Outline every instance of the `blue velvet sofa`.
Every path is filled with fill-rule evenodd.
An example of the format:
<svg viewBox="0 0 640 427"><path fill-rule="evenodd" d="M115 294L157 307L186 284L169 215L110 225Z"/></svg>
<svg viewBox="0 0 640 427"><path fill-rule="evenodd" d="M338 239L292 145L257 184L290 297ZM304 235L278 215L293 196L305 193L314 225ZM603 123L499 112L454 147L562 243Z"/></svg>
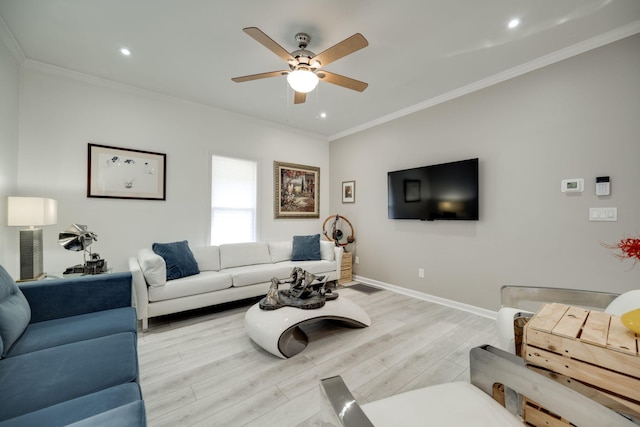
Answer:
<svg viewBox="0 0 640 427"><path fill-rule="evenodd" d="M74 278L21 283L19 287L6 271L0 267L0 426L93 426L146 426L146 416L140 388L137 352L137 322L135 310L131 305L131 274L127 272Z"/></svg>

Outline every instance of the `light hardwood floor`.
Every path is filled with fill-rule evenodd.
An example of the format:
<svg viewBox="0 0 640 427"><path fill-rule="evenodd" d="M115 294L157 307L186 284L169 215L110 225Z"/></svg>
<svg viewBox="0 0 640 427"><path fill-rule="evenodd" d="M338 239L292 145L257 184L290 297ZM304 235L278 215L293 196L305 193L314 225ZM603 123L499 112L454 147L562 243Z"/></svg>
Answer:
<svg viewBox="0 0 640 427"><path fill-rule="evenodd" d="M139 352L142 390L146 404L149 426L319 426L319 379L340 374L359 402L363 403L424 386L458 380L469 381L468 352L471 347L483 344L496 344L494 320L384 290L371 293L363 292L347 286L338 288L341 297L346 297L363 307L372 318L372 326L362 329L346 328L328 321L320 321L305 328L310 340L308 348L288 360L278 358L262 350L249 339L243 329L244 312L256 301L226 306L225 310L211 309L153 319L149 330L139 335Z"/></svg>

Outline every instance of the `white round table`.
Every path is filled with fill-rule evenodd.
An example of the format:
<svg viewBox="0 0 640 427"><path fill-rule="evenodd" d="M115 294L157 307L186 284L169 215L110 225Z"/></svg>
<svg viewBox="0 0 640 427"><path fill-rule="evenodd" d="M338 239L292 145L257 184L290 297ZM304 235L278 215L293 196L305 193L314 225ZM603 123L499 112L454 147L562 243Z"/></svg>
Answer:
<svg viewBox="0 0 640 427"><path fill-rule="evenodd" d="M348 326L360 328L370 326L371 320L367 314L362 308L346 298L340 297L335 300L327 301L322 308L308 310L291 307L284 307L274 310L262 310L257 303L249 309L245 315L244 324L245 330L253 341L267 351L281 358L289 358L302 351L308 345L308 339L306 335L298 326L308 322L323 319L335 320Z"/></svg>

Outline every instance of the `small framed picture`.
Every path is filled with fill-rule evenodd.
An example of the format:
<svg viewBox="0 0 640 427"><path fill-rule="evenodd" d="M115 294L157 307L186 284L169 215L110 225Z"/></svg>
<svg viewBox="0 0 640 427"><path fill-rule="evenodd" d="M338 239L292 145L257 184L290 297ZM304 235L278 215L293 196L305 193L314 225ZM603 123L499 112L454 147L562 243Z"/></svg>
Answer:
<svg viewBox="0 0 640 427"><path fill-rule="evenodd" d="M355 181L344 181L346 182L342 182L342 203L354 203L355 201Z"/></svg>

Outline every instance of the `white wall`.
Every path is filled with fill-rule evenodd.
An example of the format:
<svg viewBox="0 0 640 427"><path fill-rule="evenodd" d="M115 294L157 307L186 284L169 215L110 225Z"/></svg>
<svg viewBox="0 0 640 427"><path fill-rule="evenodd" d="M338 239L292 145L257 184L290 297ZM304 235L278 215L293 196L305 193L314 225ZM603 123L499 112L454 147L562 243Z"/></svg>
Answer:
<svg viewBox="0 0 640 427"><path fill-rule="evenodd" d="M331 143L331 210L349 218L356 228L356 244L353 248L361 263L353 268L358 276L493 310L499 308L499 287L504 284L532 284L619 292L640 287L640 265L631 271L632 261L621 263L600 243L617 243L623 236L640 234L640 54L640 36L634 36L500 84L341 139ZM480 158L481 219L477 222L427 222L387 219L387 171L465 159ZM588 207L618 207L619 222L601 223L588 222ZM569 195L559 192L562 178L585 178L584 193ZM340 191L341 181L356 180L356 204L341 204ZM610 175L612 182L611 196L597 197L594 192L595 176ZM418 268L425 268L425 279L418 279Z"/></svg>
<svg viewBox="0 0 640 427"><path fill-rule="evenodd" d="M0 265L6 266L8 262L13 263L14 256L7 256L17 251L18 231L13 228L6 227L6 197L15 194L17 182L18 132L19 66L0 36Z"/></svg>
<svg viewBox="0 0 640 427"><path fill-rule="evenodd" d="M323 219L328 215L329 146L326 139L225 111L109 83L68 77L64 72L42 72L42 65L26 65L21 70L20 103L20 153L18 169L18 189L21 195L39 195L56 199L59 203L59 225L45 227L44 266L46 271L62 271L65 267L82 262L82 254L64 250L57 243L58 233L72 223L85 224L98 235L98 241L91 246L117 271L126 270L128 257L136 254L139 249L153 243L187 239L193 245L207 244L209 217L209 171L210 153L254 159L259 161L259 235L261 240L288 240L295 234L307 234L320 232ZM167 154L167 201L150 201L86 198L88 142L163 153ZM321 170L321 214L318 220L275 220L273 213L273 160L318 166Z"/></svg>

